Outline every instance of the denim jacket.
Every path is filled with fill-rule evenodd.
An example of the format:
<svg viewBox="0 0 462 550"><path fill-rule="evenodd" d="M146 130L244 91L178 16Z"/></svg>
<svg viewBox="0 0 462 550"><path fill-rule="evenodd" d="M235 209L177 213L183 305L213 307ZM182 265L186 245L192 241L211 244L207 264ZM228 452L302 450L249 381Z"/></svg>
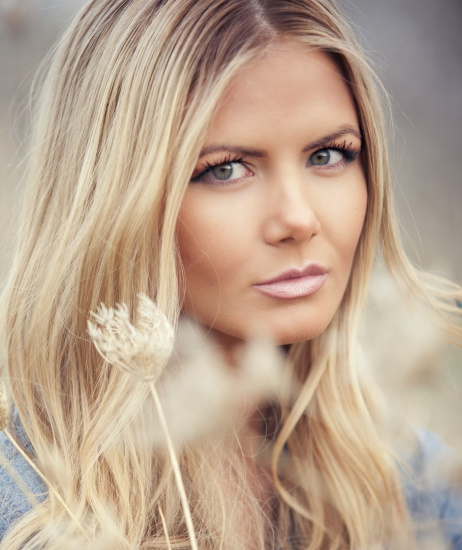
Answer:
<svg viewBox="0 0 462 550"><path fill-rule="evenodd" d="M46 497L46 489L43 482L7 437L4 432L0 432L0 542L9 527L22 517L25 513L31 509L34 500L43 501ZM15 422L15 432L20 443L29 454L33 455L33 448L20 424ZM28 491L27 496L24 491Z"/></svg>
<svg viewBox="0 0 462 550"><path fill-rule="evenodd" d="M462 550L462 488L460 484L455 488L449 483L443 483L437 479L433 472L435 464L444 469L444 458L451 457L452 453L436 436L428 432L422 431L418 433L419 446L409 463L410 468L402 469L403 486L407 499L408 507L415 524L417 541L421 541L425 548L451 550ZM0 542L9 527L31 509L32 504L22 490L26 489L39 501L46 499L46 487L38 476L7 438L4 433L0 431ZM33 449L20 425L17 431L20 441L32 455ZM435 532L440 538L435 540ZM444 471L439 470L443 477Z"/></svg>

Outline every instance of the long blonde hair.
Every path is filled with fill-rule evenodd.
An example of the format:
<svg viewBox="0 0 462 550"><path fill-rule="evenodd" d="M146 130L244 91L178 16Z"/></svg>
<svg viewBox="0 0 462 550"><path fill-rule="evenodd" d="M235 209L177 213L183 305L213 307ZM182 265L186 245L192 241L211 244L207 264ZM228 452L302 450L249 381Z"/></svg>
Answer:
<svg viewBox="0 0 462 550"><path fill-rule="evenodd" d="M29 171L30 191L17 258L3 296L2 321L8 378L14 403L35 451L37 465L46 472L51 452L59 458L65 480L51 479L73 512L96 538L108 516L114 517L112 548L191 548L171 463L164 452L142 443L146 425L139 419L140 406L150 397L147 386L103 362L88 339L87 314L99 304L132 303L140 292L150 295L175 326L181 309L181 269L175 237L178 212L212 114L233 76L277 40L292 40L331 53L341 68L354 96L364 140L363 162L368 184L368 209L349 284L340 307L328 329L316 340L292 346L289 355L301 384L299 398L284 414L284 423L273 449L273 480L279 496L276 518L269 518L247 483L245 464L234 457L232 448L211 443L178 451L199 549L244 548L368 549L374 547L411 548L412 535L393 455L383 437L371 398L359 379L354 359L355 331L367 283L379 241L387 264L404 289L417 296L456 343L461 341L461 324L456 305L457 287L418 275L401 250L392 211L382 90L343 16L330 0L94 0L83 8L59 44L43 84ZM47 530L66 515L51 491L47 500L33 508L6 536L3 548L62 547ZM282 451L289 450L292 471L285 476L278 463ZM61 523L62 536L75 537L72 525Z"/></svg>

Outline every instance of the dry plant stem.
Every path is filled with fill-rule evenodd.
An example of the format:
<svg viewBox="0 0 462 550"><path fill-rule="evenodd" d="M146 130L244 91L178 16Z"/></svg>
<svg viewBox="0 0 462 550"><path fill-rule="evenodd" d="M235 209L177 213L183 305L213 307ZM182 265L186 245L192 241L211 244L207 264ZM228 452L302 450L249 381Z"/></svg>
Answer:
<svg viewBox="0 0 462 550"><path fill-rule="evenodd" d="M48 481L43 474L37 467L34 463L21 448L7 428L4 428L3 431L10 441L21 455L27 462L39 477L46 483L50 490L61 504L71 518L75 523L87 540L90 540L88 533L84 529L79 521L71 511L57 491Z"/></svg>
<svg viewBox="0 0 462 550"><path fill-rule="evenodd" d="M163 432L165 436L168 450L172 464L173 469L179 492L189 536L191 544L192 550L198 550L198 547L193 525L191 513L180 470L178 461L170 435L163 410L154 382L150 382L150 388L156 407Z"/></svg>
<svg viewBox="0 0 462 550"><path fill-rule="evenodd" d="M169 537L166 523L164 515L161 507L159 506L158 508L162 523L166 539L168 550L171 550L171 545Z"/></svg>
<svg viewBox="0 0 462 550"><path fill-rule="evenodd" d="M9 462L2 451L0 449L0 467L5 470L10 477L15 483L19 489L25 496L29 503L31 507L33 507L38 504L38 501L35 494L32 494L22 479L18 474L15 469ZM1 430L5 432L5 430Z"/></svg>

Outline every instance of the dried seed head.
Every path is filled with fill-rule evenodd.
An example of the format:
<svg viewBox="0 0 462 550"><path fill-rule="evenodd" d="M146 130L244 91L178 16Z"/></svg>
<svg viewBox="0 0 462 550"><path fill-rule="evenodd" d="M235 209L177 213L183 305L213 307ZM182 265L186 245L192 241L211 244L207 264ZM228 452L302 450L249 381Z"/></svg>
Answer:
<svg viewBox="0 0 462 550"><path fill-rule="evenodd" d="M94 321L88 321L88 332L96 348L102 357L109 363L114 365L131 374L147 380L157 379L169 358L173 348L174 332L172 327L162 312L157 308L156 304L145 295L140 293L137 309L138 321L136 326L131 323L127 304L117 304L115 308L107 308L104 304L100 305L96 312L91 312Z"/></svg>

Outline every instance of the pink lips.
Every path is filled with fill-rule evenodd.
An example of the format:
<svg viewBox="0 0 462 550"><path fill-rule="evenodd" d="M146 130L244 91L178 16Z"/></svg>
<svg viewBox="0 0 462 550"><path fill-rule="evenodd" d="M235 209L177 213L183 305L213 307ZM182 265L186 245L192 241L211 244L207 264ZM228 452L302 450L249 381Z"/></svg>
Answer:
<svg viewBox="0 0 462 550"><path fill-rule="evenodd" d="M270 297L285 299L292 299L311 295L321 288L328 276L328 270L321 266L316 264L309 264L306 268L300 269L291 269L269 280L259 284L254 285L257 290Z"/></svg>

